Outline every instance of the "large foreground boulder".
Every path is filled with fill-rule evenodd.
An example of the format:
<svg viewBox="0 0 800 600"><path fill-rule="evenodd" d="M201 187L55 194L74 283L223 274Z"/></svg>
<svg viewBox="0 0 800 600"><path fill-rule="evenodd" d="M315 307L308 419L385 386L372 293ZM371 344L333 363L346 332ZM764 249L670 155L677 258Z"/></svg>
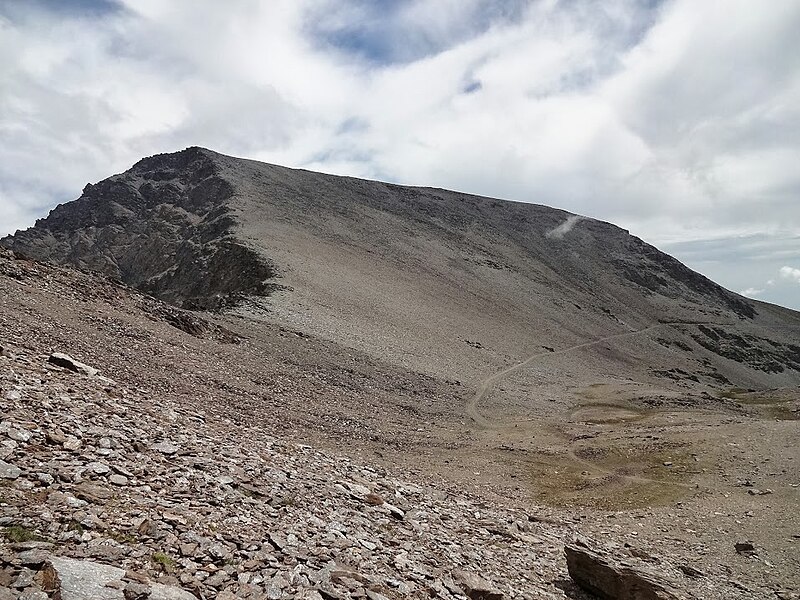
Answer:
<svg viewBox="0 0 800 600"><path fill-rule="evenodd" d="M58 557L53 557L48 560L44 572L44 586L46 590L53 592L53 598L60 600L124 600L121 581L125 574L125 570L116 567L89 561ZM117 588L108 586L114 582L121 582Z"/></svg>
<svg viewBox="0 0 800 600"><path fill-rule="evenodd" d="M128 600L132 598L146 598L150 600L196 600L195 596L189 592L178 587L151 582L142 583L127 581L126 571L120 568L91 561L60 557L51 557L46 562L43 574L43 588L51 593L54 600Z"/></svg>
<svg viewBox="0 0 800 600"><path fill-rule="evenodd" d="M647 571L624 561L618 560L588 547L584 542L579 541L573 544L565 546L565 551L569 575L578 586L604 600L687 600L692 597L677 589L671 582L656 574Z"/></svg>

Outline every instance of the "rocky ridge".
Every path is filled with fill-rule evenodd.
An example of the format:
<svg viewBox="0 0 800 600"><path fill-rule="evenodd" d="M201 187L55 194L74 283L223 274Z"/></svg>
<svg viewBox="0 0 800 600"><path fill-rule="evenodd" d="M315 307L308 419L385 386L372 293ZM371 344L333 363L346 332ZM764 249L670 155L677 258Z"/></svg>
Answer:
<svg viewBox="0 0 800 600"><path fill-rule="evenodd" d="M246 294L267 294L271 288L267 282L275 276L273 266L233 236L236 221L228 204L235 190L220 174L214 162L203 152L186 152L170 155L161 155L141 160L128 171L84 188L81 202L61 204L16 242L7 242L20 253L39 259L48 254L57 262L98 271L180 306L198 309L219 309Z"/></svg>

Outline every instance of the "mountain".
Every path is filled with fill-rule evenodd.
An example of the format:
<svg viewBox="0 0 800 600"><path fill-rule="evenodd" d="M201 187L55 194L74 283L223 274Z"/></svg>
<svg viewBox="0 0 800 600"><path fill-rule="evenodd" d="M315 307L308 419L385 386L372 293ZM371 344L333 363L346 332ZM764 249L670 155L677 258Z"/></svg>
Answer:
<svg viewBox="0 0 800 600"><path fill-rule="evenodd" d="M409 187L303 171L230 157L197 147L143 159L126 172L85 188L80 199L59 206L32 228L1 240L2 244L20 254L41 260L95 270L183 308L220 310L281 323L428 374L466 380L547 349L570 348L590 340L638 331L663 322L676 324L657 329L659 344L639 353L650 372L679 368L668 376L681 378L681 370L710 384L722 383L749 388L797 383L800 357L797 313L747 299L726 290L617 226L544 206L492 199L438 189ZM625 363L620 374L642 376L642 369Z"/></svg>
<svg viewBox="0 0 800 600"><path fill-rule="evenodd" d="M614 225L543 206L313 173L224 156L203 148L145 158L128 171L92 185L29 229L4 238L0 252L0 398L0 597L74 593L70 586L91 586L81 597L204 597L391 598L581 598L602 584L618 590L669 580L655 597L726 598L791 598L800 586L796 535L800 526L798 438L800 434L800 313L735 295Z"/></svg>
<svg viewBox="0 0 800 600"><path fill-rule="evenodd" d="M201 598L389 599L544 598L559 600L586 598L569 579L588 589L634 587L651 598L760 599L789 596L796 564L790 535L796 511L761 529L777 541L753 538L760 554L776 562L766 578L761 560L730 557L729 530L737 527L736 492L700 545L694 535L708 515L685 501L670 514L627 512L534 506L521 490L504 496L428 472L419 457L413 466L375 464L375 455L354 459L342 453L356 441L335 412L335 400L351 404L374 396L381 377L364 372L365 357L335 356L329 365L320 360L332 348L315 348L319 342L275 327L250 333L249 339L97 275L26 260L0 249L0 435L0 597L14 599L191 600ZM336 428L339 451L305 445L309 416ZM334 361L344 362L352 371L346 395L336 393ZM381 449L395 461L404 454L381 433ZM411 416L401 437L412 438L422 423ZM270 361L254 355L256 341L261 349L271 346ZM260 395L251 394L245 383L258 375ZM677 519L681 525L665 544L663 535ZM71 351L88 365L52 349Z"/></svg>

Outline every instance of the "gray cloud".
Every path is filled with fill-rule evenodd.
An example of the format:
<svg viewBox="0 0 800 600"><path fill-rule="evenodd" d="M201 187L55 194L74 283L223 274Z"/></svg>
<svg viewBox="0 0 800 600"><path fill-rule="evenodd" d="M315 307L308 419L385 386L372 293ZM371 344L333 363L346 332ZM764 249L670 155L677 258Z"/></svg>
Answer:
<svg viewBox="0 0 800 600"><path fill-rule="evenodd" d="M536 1L466 1L411 0L401 3L319 0L226 3L182 0L166 3L143 0L14 3L0 1L0 51L6 59L0 66L0 234L28 225L56 204L76 197L83 185L127 168L141 156L199 144L232 154L329 172L451 188L494 196L548 204L622 225L734 290L764 290L759 297L800 308L798 288L779 276L780 267L800 264L797 253L800 225L800 41L800 4L791 0L775 0L755 10L748 0L699 4L690 0Z"/></svg>
<svg viewBox="0 0 800 600"><path fill-rule="evenodd" d="M789 276L793 271L787 265L800 265L800 234L775 231L770 234L757 234L739 237L666 243L662 245L663 249L681 258L688 266L721 282L729 288L748 296L794 308L800 310L800 285Z"/></svg>

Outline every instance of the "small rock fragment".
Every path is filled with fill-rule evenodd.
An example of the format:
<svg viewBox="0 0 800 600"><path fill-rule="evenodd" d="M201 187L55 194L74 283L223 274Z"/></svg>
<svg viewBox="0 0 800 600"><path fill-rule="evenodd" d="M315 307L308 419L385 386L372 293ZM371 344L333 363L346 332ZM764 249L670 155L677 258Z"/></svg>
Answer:
<svg viewBox="0 0 800 600"><path fill-rule="evenodd" d="M503 600L504 594L493 586L490 582L476 574L464 571L456 571L453 575L467 596L473 600Z"/></svg>
<svg viewBox="0 0 800 600"><path fill-rule="evenodd" d="M63 446L65 450L72 451L76 451L80 449L83 443L77 438L73 436L67 436L65 441L63 442Z"/></svg>
<svg viewBox="0 0 800 600"><path fill-rule="evenodd" d="M104 475L110 472L110 467L104 463L100 462L91 462L87 464L87 468L94 473L98 475Z"/></svg>
<svg viewBox="0 0 800 600"><path fill-rule="evenodd" d="M173 444L168 441L162 441L151 446L151 449L166 455L174 455L179 451L179 447Z"/></svg>
<svg viewBox="0 0 800 600"><path fill-rule="evenodd" d="M750 556L757 554L755 547L752 542L746 541L738 542L734 544L735 549L737 553Z"/></svg>
<svg viewBox="0 0 800 600"><path fill-rule="evenodd" d="M118 486L124 486L128 485L128 478L122 475L116 474L112 474L108 479L111 484Z"/></svg>
<svg viewBox="0 0 800 600"><path fill-rule="evenodd" d="M5 479L17 479L22 473L21 469L11 464L7 463L3 461L0 461L0 478Z"/></svg>
<svg viewBox="0 0 800 600"><path fill-rule="evenodd" d="M145 600L150 597L151 591L150 586L142 583L131 581L133 582L128 582L123 590L125 600Z"/></svg>

